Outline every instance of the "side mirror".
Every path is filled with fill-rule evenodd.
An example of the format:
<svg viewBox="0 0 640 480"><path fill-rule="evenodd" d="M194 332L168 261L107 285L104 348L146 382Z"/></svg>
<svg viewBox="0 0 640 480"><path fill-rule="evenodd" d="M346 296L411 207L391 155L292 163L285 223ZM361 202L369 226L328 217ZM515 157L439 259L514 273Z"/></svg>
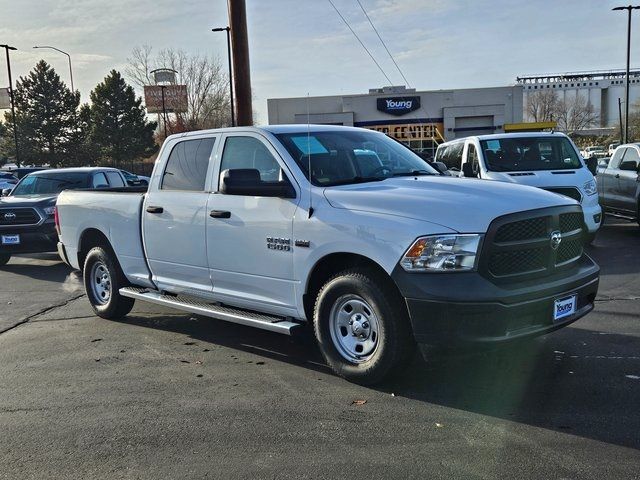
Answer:
<svg viewBox="0 0 640 480"><path fill-rule="evenodd" d="M619 168L620 170L629 171L636 171L638 170L638 166L635 161L631 160L627 160L629 161L624 161L620 164Z"/></svg>
<svg viewBox="0 0 640 480"><path fill-rule="evenodd" d="M594 156L584 160L588 169L594 176L597 174L598 163L598 158Z"/></svg>
<svg viewBox="0 0 640 480"><path fill-rule="evenodd" d="M12 190L11 188L4 188L6 189L2 189L1 196L9 196Z"/></svg>
<svg viewBox="0 0 640 480"><path fill-rule="evenodd" d="M290 183L287 179L276 182L265 182L261 180L259 171L256 169L229 169L222 172L221 176L222 180L220 187L220 192L229 195L256 196L266 197L295 198L295 191Z"/></svg>
<svg viewBox="0 0 640 480"><path fill-rule="evenodd" d="M462 165L462 169L464 177L473 178L477 178L477 174L474 172L472 163L470 162L466 162Z"/></svg>
<svg viewBox="0 0 640 480"><path fill-rule="evenodd" d="M446 165L442 162L439 161L435 161L431 163L431 166L440 172L440 173L445 175L448 174L448 169Z"/></svg>

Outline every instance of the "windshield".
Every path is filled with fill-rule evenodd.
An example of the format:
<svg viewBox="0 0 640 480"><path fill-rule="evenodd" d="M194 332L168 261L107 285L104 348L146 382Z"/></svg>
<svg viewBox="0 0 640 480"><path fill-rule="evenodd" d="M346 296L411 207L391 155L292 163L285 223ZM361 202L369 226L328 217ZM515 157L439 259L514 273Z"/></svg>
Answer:
<svg viewBox="0 0 640 480"><path fill-rule="evenodd" d="M564 137L515 137L480 141L488 170L500 172L521 171L577 169L582 167L580 160L570 141Z"/></svg>
<svg viewBox="0 0 640 480"><path fill-rule="evenodd" d="M437 175L438 173L423 160L406 147L385 135L370 131L343 130L345 131L320 131L288 133L276 135L305 174L309 176L309 165L311 165L311 180L314 185L327 186L377 181L396 176L423 175Z"/></svg>
<svg viewBox="0 0 640 480"><path fill-rule="evenodd" d="M85 173L46 173L48 174L29 175L24 177L18 185L12 190L11 196L39 195L40 194L56 194L66 189L79 188L88 188L88 175Z"/></svg>

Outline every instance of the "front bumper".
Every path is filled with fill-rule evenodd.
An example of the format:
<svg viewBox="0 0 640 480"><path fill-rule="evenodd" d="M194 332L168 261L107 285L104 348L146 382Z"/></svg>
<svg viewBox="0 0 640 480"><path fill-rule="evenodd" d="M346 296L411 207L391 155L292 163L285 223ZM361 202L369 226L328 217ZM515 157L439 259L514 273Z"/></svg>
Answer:
<svg viewBox="0 0 640 480"><path fill-rule="evenodd" d="M602 209L598 202L597 203L598 196L594 195L590 205L582 205L584 216L585 223L590 234L597 232L601 225L602 221ZM595 200L595 203L592 201Z"/></svg>
<svg viewBox="0 0 640 480"><path fill-rule="evenodd" d="M0 253L12 255L15 254L34 253L57 252L57 245L58 237L53 220L48 220L40 225L34 226L17 226L13 227L3 226L0 230L0 235L20 235L20 243L16 245L4 245L0 243Z"/></svg>
<svg viewBox="0 0 640 480"><path fill-rule="evenodd" d="M481 348L548 333L568 325L590 312L593 308L599 281L599 267L585 254L574 269L556 276L514 284L496 285L475 272L431 274L408 273L397 266L392 275L406 301L415 339L420 344L438 350ZM575 313L559 321L553 322L554 300L573 295L577 295L577 308Z"/></svg>

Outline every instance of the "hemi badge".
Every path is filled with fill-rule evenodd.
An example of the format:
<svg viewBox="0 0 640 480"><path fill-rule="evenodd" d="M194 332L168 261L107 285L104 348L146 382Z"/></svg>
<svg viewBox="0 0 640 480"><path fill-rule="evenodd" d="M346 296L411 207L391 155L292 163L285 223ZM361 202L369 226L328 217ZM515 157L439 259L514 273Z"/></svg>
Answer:
<svg viewBox="0 0 640 480"><path fill-rule="evenodd" d="M308 240L295 240L294 244L296 245L294 246L309 248L310 246L310 241Z"/></svg>

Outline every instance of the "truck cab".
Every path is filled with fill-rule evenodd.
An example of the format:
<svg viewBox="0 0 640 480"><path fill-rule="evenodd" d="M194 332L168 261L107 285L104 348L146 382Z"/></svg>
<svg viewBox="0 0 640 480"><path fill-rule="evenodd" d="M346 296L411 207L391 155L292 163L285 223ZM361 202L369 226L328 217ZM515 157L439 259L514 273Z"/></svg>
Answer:
<svg viewBox="0 0 640 480"><path fill-rule="evenodd" d="M584 221L588 231L588 239L592 241L601 225L602 211L598 202L597 187L594 177L571 140L564 133L553 133L526 133L474 136L455 140L441 144L438 148L435 160L444 163L453 174L465 178L476 178L538 187L570 198L581 204L584 214Z"/></svg>
<svg viewBox="0 0 640 480"><path fill-rule="evenodd" d="M598 189L600 202L605 212L624 217L640 220L640 143L631 143L617 147L608 165L601 167L598 172Z"/></svg>

